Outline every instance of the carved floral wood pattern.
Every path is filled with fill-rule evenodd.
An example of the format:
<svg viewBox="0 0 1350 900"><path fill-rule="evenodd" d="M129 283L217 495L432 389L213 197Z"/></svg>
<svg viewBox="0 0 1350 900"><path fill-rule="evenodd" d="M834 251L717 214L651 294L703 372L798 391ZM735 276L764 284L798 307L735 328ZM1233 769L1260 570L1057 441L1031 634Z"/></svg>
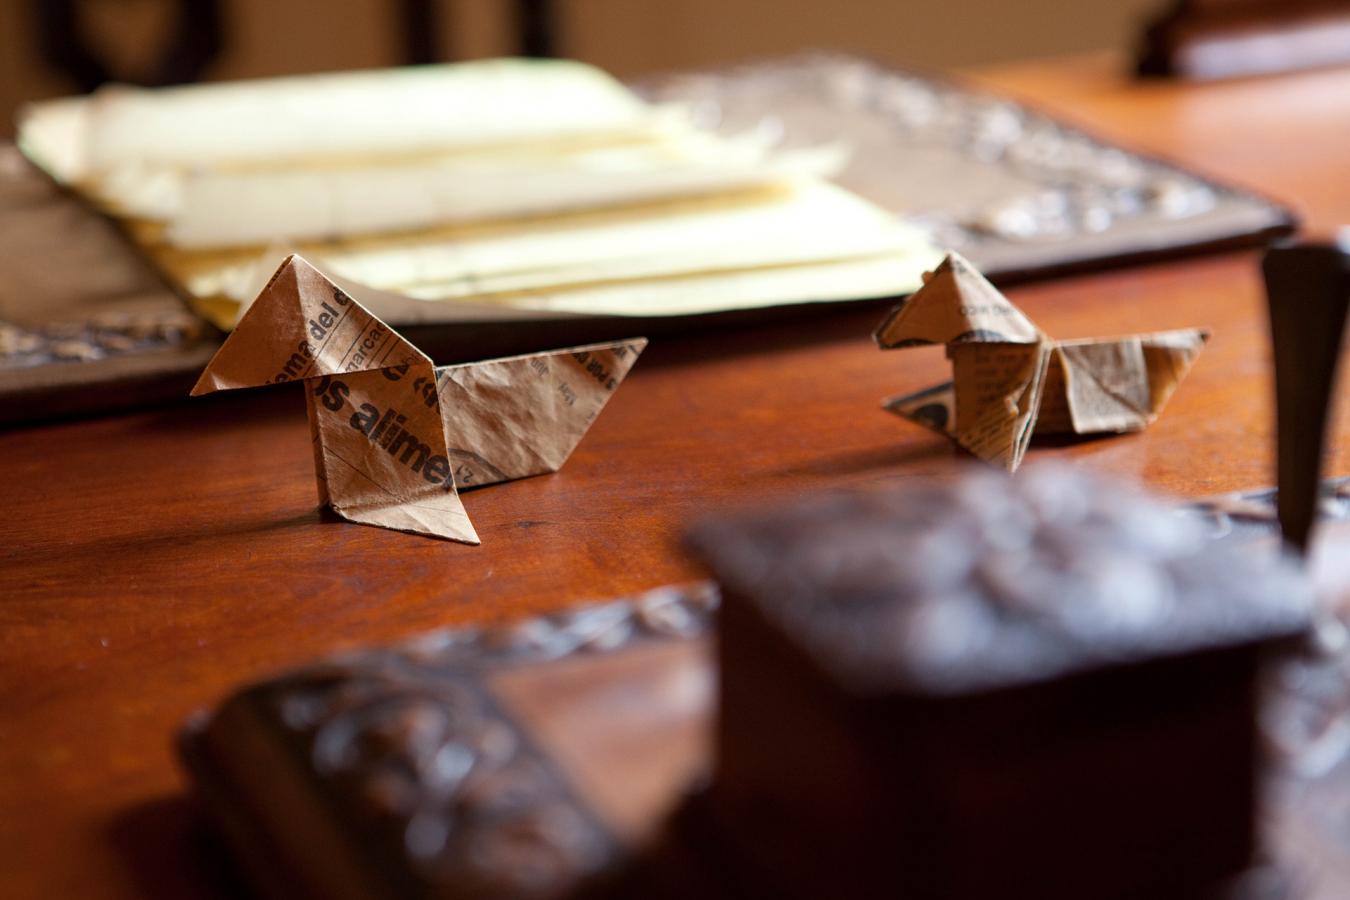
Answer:
<svg viewBox="0 0 1350 900"><path fill-rule="evenodd" d="M488 695L476 673L488 666L546 662L574 654L610 652L645 640L695 637L707 632L717 603L716 591L707 583L658 589L635 597L504 626L432 632L402 646L348 654L255 689L347 822L362 830L362 840L382 854L396 854L428 886L450 882L469 895L536 896L602 868L617 852L612 839L571 792L564 778Z"/></svg>

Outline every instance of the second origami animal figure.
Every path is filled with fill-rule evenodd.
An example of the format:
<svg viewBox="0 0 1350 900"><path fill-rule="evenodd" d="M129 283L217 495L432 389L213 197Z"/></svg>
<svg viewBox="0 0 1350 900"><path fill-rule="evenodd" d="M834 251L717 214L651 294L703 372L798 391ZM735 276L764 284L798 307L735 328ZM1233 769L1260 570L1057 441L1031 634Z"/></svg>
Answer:
<svg viewBox="0 0 1350 900"><path fill-rule="evenodd" d="M451 366L438 366L300 257L291 256L281 265L203 372L191 394L304 380L320 500L347 520L475 544L480 543L456 490L556 471L565 461L647 344L642 338Z"/></svg>
<svg viewBox="0 0 1350 900"><path fill-rule="evenodd" d="M1033 432L1079 434L1138 431L1154 421L1209 337L1205 329L1193 328L1130 336L1063 341L1051 340L962 257L952 253L926 279L922 288L888 314L874 335L882 350L944 343L953 369L953 380L916 393L890 398L883 405L892 412L945 434L978 457L1013 472L1019 466Z"/></svg>

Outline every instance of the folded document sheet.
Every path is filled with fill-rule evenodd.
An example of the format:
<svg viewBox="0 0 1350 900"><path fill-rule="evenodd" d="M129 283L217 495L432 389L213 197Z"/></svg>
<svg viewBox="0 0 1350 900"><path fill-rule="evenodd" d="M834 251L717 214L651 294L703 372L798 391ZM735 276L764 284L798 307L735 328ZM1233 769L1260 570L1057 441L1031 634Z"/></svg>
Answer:
<svg viewBox="0 0 1350 900"><path fill-rule="evenodd" d="M31 158L122 223L144 251L218 326L231 327L274 269L292 252L301 252L387 321L399 323L522 319L584 315L669 316L782 304L903 295L919 285L919 274L939 258L922 232L824 179L845 163L849 148L830 144L782 151L758 135L717 136L697 128L687 110L649 105L600 70L569 61L499 60L482 62L148 90L117 87L90 96L32 105L21 118L20 145Z"/></svg>

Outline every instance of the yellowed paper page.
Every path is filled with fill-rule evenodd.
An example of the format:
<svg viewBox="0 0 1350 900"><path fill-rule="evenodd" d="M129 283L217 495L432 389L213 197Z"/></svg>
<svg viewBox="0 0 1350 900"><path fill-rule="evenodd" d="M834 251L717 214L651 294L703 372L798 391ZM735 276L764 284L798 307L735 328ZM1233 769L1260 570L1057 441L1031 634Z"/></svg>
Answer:
<svg viewBox="0 0 1350 900"><path fill-rule="evenodd" d="M917 273L939 261L926 233L824 180L848 154L843 143L779 151L760 133L731 139L699 131L684 110L651 107L601 71L568 61L499 61L160 89L109 89L87 99L35 104L24 117L20 139L26 153L115 217L198 312L226 330L233 326L267 274L290 252L299 252L378 307L373 312L400 324L590 316L681 316L769 306L901 296L918 286Z"/></svg>
<svg viewBox="0 0 1350 900"><path fill-rule="evenodd" d="M658 116L619 82L597 68L565 60L504 59L395 69L336 73L147 89L118 85L99 91L80 105L78 131L85 144L79 167L56 173L74 182L122 168L179 168L263 165L322 157L340 161L565 138L579 134L628 134L651 130ZM42 118L46 106L37 103L20 120L21 131L32 117ZM38 157L61 157L60 150L39 143L34 149Z"/></svg>
<svg viewBox="0 0 1350 900"><path fill-rule="evenodd" d="M836 186L811 181L772 194L735 201L701 201L396 241L346 242L298 250L336 276L354 284L411 300L388 297L376 302L378 313L400 322L453 322L483 318L475 309L496 308L505 320L527 311L572 315L678 315L791 303L899 296L920 285L920 273L941 259L923 233ZM285 250L226 257L160 254L160 264L193 295L242 301L256 289L257 273L276 265Z"/></svg>
<svg viewBox="0 0 1350 900"><path fill-rule="evenodd" d="M538 160L503 160L496 155L477 164L447 163L253 173L204 173L185 177L166 218L165 240L183 249L261 245L277 241L325 240L391 232L405 232L447 224L520 219L748 190L794 179L828 176L838 169L843 157L830 149L779 154L679 153L680 147L657 146L608 149Z"/></svg>

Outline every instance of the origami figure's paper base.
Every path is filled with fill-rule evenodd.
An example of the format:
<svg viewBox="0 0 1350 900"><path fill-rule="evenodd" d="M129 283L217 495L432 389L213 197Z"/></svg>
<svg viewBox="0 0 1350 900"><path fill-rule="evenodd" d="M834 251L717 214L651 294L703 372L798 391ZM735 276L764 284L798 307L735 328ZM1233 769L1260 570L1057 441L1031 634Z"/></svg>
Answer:
<svg viewBox="0 0 1350 900"><path fill-rule="evenodd" d="M399 531L446 539L478 546L480 540L457 494L447 494L411 502L393 503L384 506L364 507L342 507L330 502L329 507L336 515L353 523L371 525Z"/></svg>
<svg viewBox="0 0 1350 900"><path fill-rule="evenodd" d="M440 368L305 261L291 256L273 277L203 373L193 393L303 380L312 433L319 500L350 521L475 544L480 541L458 496L459 486L481 486L555 471L565 462L647 343L641 338Z"/></svg>

